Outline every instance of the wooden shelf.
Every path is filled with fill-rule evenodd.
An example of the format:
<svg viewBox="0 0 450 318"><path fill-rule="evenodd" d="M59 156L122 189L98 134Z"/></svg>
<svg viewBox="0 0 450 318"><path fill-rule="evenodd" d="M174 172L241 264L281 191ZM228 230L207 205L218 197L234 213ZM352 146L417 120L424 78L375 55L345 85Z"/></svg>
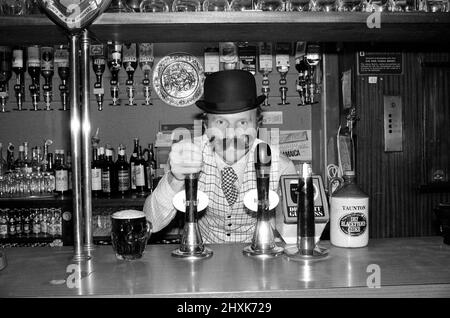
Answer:
<svg viewBox="0 0 450 318"><path fill-rule="evenodd" d="M450 13L426 13L422 12L406 13L380 13L380 28L369 28L366 23L371 13L355 12L264 12L254 11L252 12L200 12L178 13L129 13L123 14L105 13L89 28L99 41L116 40L134 42L194 42L227 41L297 41L301 40L327 42L402 42L441 43L446 46L445 39L450 37ZM67 39L64 31L44 16L30 16L28 17L1 17L0 22L0 43L6 45L21 43L25 45L30 44L49 44L64 43Z"/></svg>

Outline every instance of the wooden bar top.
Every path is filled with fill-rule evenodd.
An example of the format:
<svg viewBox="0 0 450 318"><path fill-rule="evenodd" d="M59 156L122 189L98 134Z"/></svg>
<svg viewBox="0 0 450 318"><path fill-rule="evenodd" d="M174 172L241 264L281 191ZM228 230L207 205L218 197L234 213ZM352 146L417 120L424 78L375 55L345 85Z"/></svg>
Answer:
<svg viewBox="0 0 450 318"><path fill-rule="evenodd" d="M111 246L99 246L93 251L91 260L77 264L72 261L73 247L45 247L5 249L8 264L6 268L0 271L0 297L63 297L84 296L109 297L318 297L450 297L450 246L444 244L441 237L414 237L416 238L372 239L367 247L354 249L337 248L330 245L329 241L321 242L321 246L329 249L329 256L324 259L307 263L289 260L285 256L269 259L256 259L242 255L245 244L231 244L209 245L215 254L209 259L189 261L172 257L171 252L179 245L147 245L143 258L132 261L120 261L116 259ZM81 279L75 280L76 273L80 273ZM380 286L376 288L378 273Z"/></svg>

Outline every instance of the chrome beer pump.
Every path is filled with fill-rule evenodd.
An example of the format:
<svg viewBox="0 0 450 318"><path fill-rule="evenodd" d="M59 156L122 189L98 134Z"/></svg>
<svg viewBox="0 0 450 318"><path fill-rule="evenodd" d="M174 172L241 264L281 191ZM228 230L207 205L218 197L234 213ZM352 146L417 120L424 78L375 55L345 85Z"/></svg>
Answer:
<svg viewBox="0 0 450 318"><path fill-rule="evenodd" d="M194 174L189 174L185 176L185 190L178 193L174 198L174 204L177 209L181 211L185 210L185 222L182 235L180 247L172 252L172 256L193 260L211 257L213 254L212 250L204 246L197 220L197 211L206 208L207 202L206 194L198 190L198 173ZM181 204L183 195L185 195L184 206Z"/></svg>
<svg viewBox="0 0 450 318"><path fill-rule="evenodd" d="M262 73L263 78L262 83L262 89L261 87L262 92L266 97L263 103L263 106L270 106L269 100L270 84L269 79L269 75L272 71L273 67L272 60L272 42L263 42L259 44L259 72Z"/></svg>
<svg viewBox="0 0 450 318"><path fill-rule="evenodd" d="M316 245L315 228L314 201L314 190L311 164L307 163L303 163L302 175L299 179L298 187L297 210L297 245L292 247L286 247L284 251L285 255L291 260L312 260L325 257L328 253L327 249L323 249Z"/></svg>
<svg viewBox="0 0 450 318"><path fill-rule="evenodd" d="M243 254L247 256L260 257L275 257L281 255L283 252L283 248L276 245L275 240L274 229L271 220L270 211L275 207L278 202L276 193L270 191L269 188L271 164L271 151L269 145L265 143L261 143L256 146L255 155L255 165L257 188L257 207L256 211L257 215L257 221L251 245L246 246L243 250ZM255 201L254 196L252 201L251 197L255 194L249 191L244 200L246 206L251 210L255 210L248 202ZM271 198L270 192L276 195Z"/></svg>
<svg viewBox="0 0 450 318"><path fill-rule="evenodd" d="M1 112L3 113L8 111L5 108L8 97L8 84L10 79L12 75L12 68L11 70L12 58L11 49L8 47L0 46L0 96Z"/></svg>

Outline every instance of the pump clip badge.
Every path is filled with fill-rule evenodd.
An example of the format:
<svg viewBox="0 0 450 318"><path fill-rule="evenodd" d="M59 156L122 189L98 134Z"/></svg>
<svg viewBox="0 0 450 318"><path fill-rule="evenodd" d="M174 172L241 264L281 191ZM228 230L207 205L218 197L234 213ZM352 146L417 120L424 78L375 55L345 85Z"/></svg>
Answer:
<svg viewBox="0 0 450 318"><path fill-rule="evenodd" d="M111 0L43 0L37 0L40 6L46 14L53 22L62 27L71 33L76 33L84 29L100 15L110 4Z"/></svg>

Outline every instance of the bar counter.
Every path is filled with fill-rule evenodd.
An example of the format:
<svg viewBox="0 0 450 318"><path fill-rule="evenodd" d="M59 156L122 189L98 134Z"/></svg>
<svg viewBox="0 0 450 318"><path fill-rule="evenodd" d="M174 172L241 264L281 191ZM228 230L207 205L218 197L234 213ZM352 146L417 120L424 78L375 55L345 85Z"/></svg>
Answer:
<svg viewBox="0 0 450 318"><path fill-rule="evenodd" d="M245 244L232 244L210 245L215 255L208 259L189 261L172 257L171 252L179 245L148 245L142 258L134 261L120 261L116 259L111 246L97 246L93 252L91 260L77 264L72 261L73 247L55 247L13 248L5 249L8 264L6 268L0 271L0 297L167 297L368 297L450 297L450 246L443 244L442 237L416 237L393 239L372 239L366 248L348 249L334 247L327 241L321 242L321 246L329 249L329 255L324 259L307 263L289 260L284 256L270 259L254 259L241 254ZM381 285L377 287L377 274Z"/></svg>

